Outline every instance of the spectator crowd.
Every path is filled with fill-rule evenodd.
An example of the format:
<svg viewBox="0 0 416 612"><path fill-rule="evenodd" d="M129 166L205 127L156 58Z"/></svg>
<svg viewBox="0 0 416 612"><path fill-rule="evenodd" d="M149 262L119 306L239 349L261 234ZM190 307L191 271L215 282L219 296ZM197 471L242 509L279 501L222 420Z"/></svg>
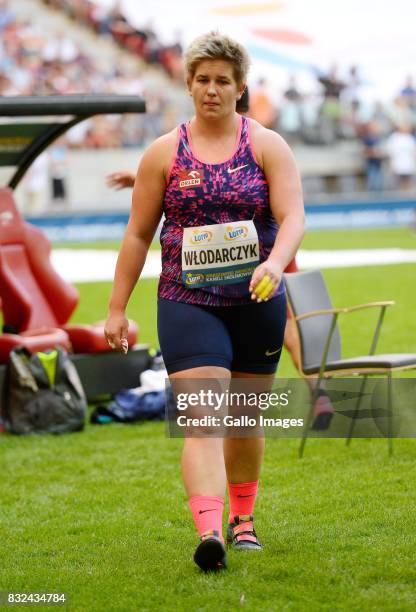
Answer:
<svg viewBox="0 0 416 612"><path fill-rule="evenodd" d="M90 0L43 0L44 4L66 13L68 17L90 29L98 36L108 37L140 59L133 74L115 60L102 64L89 50L80 48L66 31L46 35L39 24L16 20L9 0L0 0L0 96L90 93L112 93L140 95L146 98L147 112L143 116L98 117L79 125L70 132L65 143L69 146L97 148L142 146L173 127L178 122L178 109L174 108L162 87L146 91L143 76L149 66L161 67L169 80L183 83L182 50L180 42L167 46L161 44L150 23L138 28L130 24L122 12L117 0L108 9ZM375 103L370 106L362 98L363 81L358 66L352 66L342 79L339 75L335 65L327 73L315 71L315 87L304 92L292 75L279 94L263 78L250 85L251 116L266 126L278 131L293 145L331 145L348 141L361 143L363 170L368 190L377 191L388 188L412 189L416 171L416 89L410 75L392 103Z"/></svg>
<svg viewBox="0 0 416 612"><path fill-rule="evenodd" d="M145 68L138 63L133 73L115 58L108 62L101 62L87 49L80 48L66 31L45 35L40 23L19 20L15 17L11 3L6 0L0 0L0 96L31 95L35 96L86 93L110 93L140 95L146 99L147 113L142 115L126 115L122 117L96 117L77 126L69 133L68 144L72 147L88 147L95 148L141 146L172 128L176 122L177 118L166 92L155 88L146 90L144 75ZM77 7L80 2L70 3Z"/></svg>
<svg viewBox="0 0 416 612"><path fill-rule="evenodd" d="M161 66L171 78L182 82L183 78L182 59L182 47L179 40L171 45L164 45L159 40L150 22L139 28L134 27L126 18L121 9L119 0L115 0L109 7L97 4L89 0L43 0L44 4L54 7L63 11L72 19L87 26L100 35L109 36L122 47L139 57L148 64Z"/></svg>
<svg viewBox="0 0 416 612"><path fill-rule="evenodd" d="M363 172L365 176L365 188L376 192L385 189L409 190L413 188L416 172L416 89L409 75L394 100L389 103L367 103L361 93L363 85L357 66L352 66L345 79L340 79L336 66L327 73L315 72L316 84L313 93L301 90L294 76L290 76L288 84L279 97L273 94L265 79L261 79L250 89L250 100L251 116L264 125L279 132L293 145L333 145L344 142L357 142L361 144Z"/></svg>

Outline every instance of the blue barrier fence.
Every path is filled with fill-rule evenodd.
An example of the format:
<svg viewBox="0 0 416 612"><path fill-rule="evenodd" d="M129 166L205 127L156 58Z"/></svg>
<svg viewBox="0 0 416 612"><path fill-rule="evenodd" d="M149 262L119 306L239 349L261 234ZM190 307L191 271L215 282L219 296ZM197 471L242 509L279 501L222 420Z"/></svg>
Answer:
<svg viewBox="0 0 416 612"><path fill-rule="evenodd" d="M416 227L416 199L406 200L396 200L363 201L355 202L337 202L322 204L305 204L307 230L340 229L358 229L403 226L411 226ZM63 214L47 215L40 217L27 217L28 221L43 230L52 242L89 242L101 240L118 240L122 238L128 218L128 212L118 213L93 213Z"/></svg>

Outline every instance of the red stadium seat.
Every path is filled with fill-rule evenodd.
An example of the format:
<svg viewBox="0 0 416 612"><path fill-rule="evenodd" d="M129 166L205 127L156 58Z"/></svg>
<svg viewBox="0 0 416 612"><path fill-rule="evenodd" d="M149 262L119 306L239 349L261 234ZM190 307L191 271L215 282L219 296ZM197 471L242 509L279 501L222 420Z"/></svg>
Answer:
<svg viewBox="0 0 416 612"><path fill-rule="evenodd" d="M18 344L24 345L30 350L44 350L57 344L63 344L67 349L71 343L74 352L98 352L110 350L104 338L102 322L92 325L77 325L67 324L79 300L78 292L73 286L62 279L53 268L50 259L50 245L48 239L39 229L25 222L17 210L11 190L3 187L0 191L0 296L2 304L4 328L5 333L0 336L0 364L5 362L11 349ZM128 341L130 347L137 341L137 326L131 321Z"/></svg>
<svg viewBox="0 0 416 612"><path fill-rule="evenodd" d="M6 363L11 351L18 346L23 346L31 352L45 351L58 345L64 347L67 351L71 351L71 343L68 335L64 330L56 328L43 328L36 330L32 330L19 334L5 333L0 335L0 364Z"/></svg>

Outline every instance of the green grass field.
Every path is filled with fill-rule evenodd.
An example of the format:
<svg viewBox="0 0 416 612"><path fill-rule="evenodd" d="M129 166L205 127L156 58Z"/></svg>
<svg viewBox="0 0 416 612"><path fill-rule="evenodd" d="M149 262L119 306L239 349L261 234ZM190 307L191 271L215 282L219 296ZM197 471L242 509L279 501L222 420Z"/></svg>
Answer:
<svg viewBox="0 0 416 612"><path fill-rule="evenodd" d="M0 590L66 592L69 597L69 610L82 611L197 610L210 612L222 609L256 611L412 611L416 609L416 534L414 511L416 506L415 445L413 440L395 440L393 457L388 458L385 440L354 440L348 449L343 440L309 440L303 460L297 458L298 440L268 439L260 493L256 509L257 531L266 548L259 554L229 552L229 571L219 575L202 575L191 560L196 538L179 473L180 440L166 438L163 424L98 426L87 425L85 432L60 437L38 436L24 438L0 435L4 472L0 487L0 522L3 528L0 549ZM329 270L324 272L335 306L345 306L378 299L394 299L398 302L387 314L378 351L416 352L416 265L398 265ZM305 240L304 248L370 248L392 247L416 248L416 236L405 229L364 232L310 233ZM141 324L141 340L156 346L156 280L141 281L131 300L129 315ZM375 313L367 311L346 316L342 323L346 356L368 350ZM78 284L82 299L74 320L93 321L104 317L111 283ZM280 376L296 375L288 357L284 353L279 371Z"/></svg>
<svg viewBox="0 0 416 612"><path fill-rule="evenodd" d="M343 231L336 231L332 232L324 231L314 231L308 232L304 238L302 245L302 249L347 249L370 248L391 248L416 249L416 232L406 228L395 228L389 229ZM61 243L54 245L55 248L71 248L82 249L86 248L103 249L118 249L120 241L104 242L100 241L90 245L81 242ZM152 249L157 249L161 247L156 239L152 244Z"/></svg>

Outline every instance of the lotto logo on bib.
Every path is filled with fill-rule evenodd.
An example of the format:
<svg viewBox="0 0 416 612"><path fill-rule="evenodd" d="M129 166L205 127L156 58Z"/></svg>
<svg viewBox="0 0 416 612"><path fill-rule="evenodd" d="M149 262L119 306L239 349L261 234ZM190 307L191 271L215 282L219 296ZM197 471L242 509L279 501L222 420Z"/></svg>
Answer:
<svg viewBox="0 0 416 612"><path fill-rule="evenodd" d="M204 226L184 228L182 248L182 280L188 288L195 288L213 285L223 285L248 281L259 262L259 246L257 232L252 220L240 222L234 222Z"/></svg>
<svg viewBox="0 0 416 612"><path fill-rule="evenodd" d="M191 286L201 286L201 284L203 284L205 279L203 274L200 274L186 273L185 278L186 285Z"/></svg>
<svg viewBox="0 0 416 612"><path fill-rule="evenodd" d="M245 226L236 226L238 227L230 226L226 226L226 231L224 235L225 240L230 241L232 241L240 238L241 239L246 237L248 233L248 228Z"/></svg>
<svg viewBox="0 0 416 612"><path fill-rule="evenodd" d="M186 189L198 187L204 185L204 169L192 169L191 170L187 170L180 173L179 178L179 187L182 189Z"/></svg>
<svg viewBox="0 0 416 612"><path fill-rule="evenodd" d="M213 235L211 231L207 230L201 231L197 230L193 230L192 234L190 237L190 244L196 244L207 243L211 241Z"/></svg>

